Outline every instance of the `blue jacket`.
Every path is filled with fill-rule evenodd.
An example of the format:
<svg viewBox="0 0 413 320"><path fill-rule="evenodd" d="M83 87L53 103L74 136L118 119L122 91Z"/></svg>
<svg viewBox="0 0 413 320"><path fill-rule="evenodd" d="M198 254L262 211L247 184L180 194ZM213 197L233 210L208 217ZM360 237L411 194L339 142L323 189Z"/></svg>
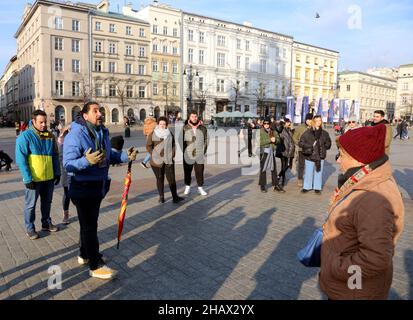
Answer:
<svg viewBox="0 0 413 320"><path fill-rule="evenodd" d="M87 126L86 121L82 118L80 118L71 124L71 129L69 133L65 138L63 148L63 166L70 176L74 177L75 181L106 181L108 178L108 171L111 164L117 164L123 162L128 162L128 157L126 152L115 152L111 150L111 146L109 138L109 132L106 128L102 127L103 133L103 148L106 152L106 161L105 166L91 165L87 160L84 154L90 147L94 153L96 148L93 135Z"/></svg>
<svg viewBox="0 0 413 320"><path fill-rule="evenodd" d="M55 176L60 176L60 169L57 146L54 135L49 132L40 132L32 126L32 121L30 121L28 130L23 131L18 137L16 143L16 163L19 168L23 178L23 183L48 181L53 180Z"/></svg>

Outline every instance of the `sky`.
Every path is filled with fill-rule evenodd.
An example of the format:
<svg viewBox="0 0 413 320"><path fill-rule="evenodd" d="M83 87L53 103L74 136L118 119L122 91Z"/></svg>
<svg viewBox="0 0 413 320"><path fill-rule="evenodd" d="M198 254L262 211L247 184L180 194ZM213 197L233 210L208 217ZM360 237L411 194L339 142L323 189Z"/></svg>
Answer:
<svg viewBox="0 0 413 320"><path fill-rule="evenodd" d="M350 70L365 71L369 68L376 67L396 67L402 64L413 63L413 0L272 0L165 0L161 2L186 11L213 17L238 23L249 21L256 27L292 36L297 41L331 49L340 52L339 70ZM23 11L27 1L23 0L14 0L12 7L9 0L0 0L0 73L2 73L9 60L16 52L16 43L14 35L19 25ZM110 0L111 6L111 11L116 11L126 3L131 2L136 10L152 1L146 0ZM98 0L86 0L82 2L98 3ZM321 18L314 18L317 12Z"/></svg>

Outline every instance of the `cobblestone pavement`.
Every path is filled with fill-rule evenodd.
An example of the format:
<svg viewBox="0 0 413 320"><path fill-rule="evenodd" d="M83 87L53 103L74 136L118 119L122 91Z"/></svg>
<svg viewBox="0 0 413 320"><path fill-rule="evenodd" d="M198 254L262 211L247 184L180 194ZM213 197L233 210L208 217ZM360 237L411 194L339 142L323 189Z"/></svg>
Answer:
<svg viewBox="0 0 413 320"><path fill-rule="evenodd" d="M120 271L117 279L110 282L89 278L88 269L77 264L79 227L73 206L71 204L71 223L56 234L42 234L39 240L31 241L26 237L23 223L24 191L19 172L15 170L9 173L0 172L0 299L324 299L317 285L318 268L305 268L296 260L296 253L304 244L315 228L323 222L328 201L337 179L337 166L333 161L336 150L334 146L329 153L324 173L325 188L321 196L313 194L300 194L294 176L290 172L285 194L259 192L256 175L241 175L241 165L208 165L206 169L206 190L210 193L206 198L198 195L195 187L182 205L174 205L168 192L165 204L159 205L153 173L136 163L133 168L133 177L126 220L120 250L116 249L117 218L126 166L111 167L112 184L111 191L102 204L99 225L99 235L102 253L110 266ZM391 163L405 201L406 213L405 229L399 241L394 259L394 276L390 299L413 299L413 167L411 159L413 152L413 142L395 140L392 147ZM62 290L48 290L49 267L57 264L62 270ZM55 223L60 223L63 215L61 203L63 190L60 186L55 191L52 207L52 217ZM183 165L176 165L179 192L183 192ZM14 141L0 138L0 148L14 148ZM127 145L138 143L142 148L142 138L128 140ZM40 230L40 213L37 209L37 226ZM145 156L141 152L139 160Z"/></svg>

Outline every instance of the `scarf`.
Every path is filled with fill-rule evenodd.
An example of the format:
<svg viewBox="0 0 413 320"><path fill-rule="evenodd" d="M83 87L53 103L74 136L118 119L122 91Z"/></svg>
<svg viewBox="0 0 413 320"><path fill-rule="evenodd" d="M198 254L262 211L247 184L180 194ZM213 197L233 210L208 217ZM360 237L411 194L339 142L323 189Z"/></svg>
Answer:
<svg viewBox="0 0 413 320"><path fill-rule="evenodd" d="M103 131L101 126L97 126L93 124L88 121L86 121L87 128L88 128L90 133L94 136L95 140L94 139L96 151L97 150L104 150L105 146L104 147L103 135Z"/></svg>
<svg viewBox="0 0 413 320"><path fill-rule="evenodd" d="M345 173L338 176L338 186L335 190L335 192L331 202L332 203L342 198L360 182L364 178L374 170L382 165L389 160L389 157L386 155L381 158L367 165L348 169Z"/></svg>
<svg viewBox="0 0 413 320"><path fill-rule="evenodd" d="M152 137L153 141L162 141L162 143L157 145L154 149L152 153L152 160L159 165L163 163L168 164L173 164L174 149L173 146L172 134L168 128L162 129L158 126L156 126L153 133Z"/></svg>
<svg viewBox="0 0 413 320"><path fill-rule="evenodd" d="M154 130L155 133L158 138L163 139L165 140L170 134L170 130L168 128L162 129L158 126L156 126Z"/></svg>

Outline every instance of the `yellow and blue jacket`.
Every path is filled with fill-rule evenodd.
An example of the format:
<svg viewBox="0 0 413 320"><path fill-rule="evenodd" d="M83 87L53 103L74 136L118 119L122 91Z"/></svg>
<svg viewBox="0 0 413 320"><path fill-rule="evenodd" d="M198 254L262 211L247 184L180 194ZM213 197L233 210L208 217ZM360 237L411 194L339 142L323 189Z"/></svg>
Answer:
<svg viewBox="0 0 413 320"><path fill-rule="evenodd" d="M18 136L16 143L16 163L19 168L23 178L23 183L48 181L53 180L55 176L60 176L59 155L55 138L51 132L40 132L32 126L32 122L30 120L29 129Z"/></svg>

